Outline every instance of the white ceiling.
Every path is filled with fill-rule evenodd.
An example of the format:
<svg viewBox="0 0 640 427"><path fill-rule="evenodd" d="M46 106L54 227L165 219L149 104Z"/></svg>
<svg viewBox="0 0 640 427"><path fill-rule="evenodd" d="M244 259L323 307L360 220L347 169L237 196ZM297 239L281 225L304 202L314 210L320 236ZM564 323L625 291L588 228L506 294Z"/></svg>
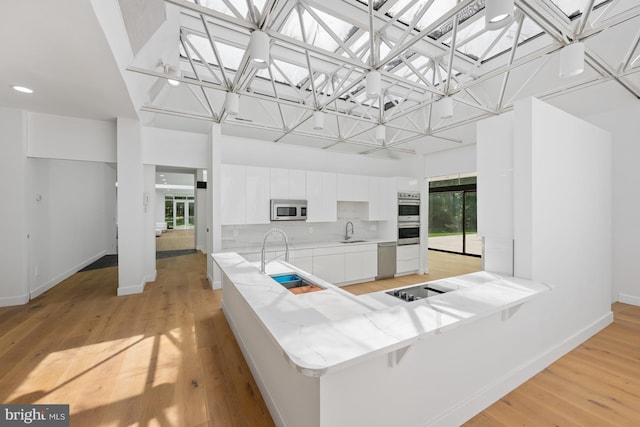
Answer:
<svg viewBox="0 0 640 427"><path fill-rule="evenodd" d="M93 119L110 120L117 116L136 117L136 112L128 95L128 91L90 2L83 0L66 0L62 2L37 0L33 1L3 1L0 5L0 51L2 55L2 64L0 68L0 105L31 111ZM21 94L12 90L10 85L22 85L32 88L36 93L29 95Z"/></svg>
<svg viewBox="0 0 640 427"><path fill-rule="evenodd" d="M515 22L503 31L484 32L484 0L463 0L452 9L453 0L418 0L410 4L425 5L423 17L447 22L458 11L473 8L481 10L438 38L430 37L434 25L421 32L408 25L421 7L399 14L406 0L375 1L370 9L366 0L209 0L165 0L167 13L141 13L149 6L156 12L158 0L101 0L122 8L125 18L119 24L135 42L137 55L130 63L118 65L111 48L126 39L113 37L114 31L101 31L114 23L103 16L104 7L93 8L100 0L66 0L62 3L43 0L24 2L3 2L0 8L0 49L6 59L0 69L0 105L32 111L99 119L138 116L148 125L206 133L211 121L222 123L222 133L341 152L390 157L411 155L417 145L420 152L436 151L475 142L475 121L513 109L513 102L526 96L537 96L579 117L626 106L637 101L640 93L640 30L640 1L631 0L516 0ZM584 73L564 80L558 77L558 50L575 39L585 43L588 56ZM251 31L259 28L271 35L271 81L268 71L256 72L245 53ZM383 71L383 99L366 100L361 94L364 74L371 68ZM471 46L489 45L485 38L506 44L506 51L490 59L477 61L464 52ZM240 93L240 115L226 115L223 102L227 91ZM445 95L454 99L454 116L440 120L435 102ZM315 131L309 118L314 110L325 111L325 129ZM557 6L566 4L585 12L569 19ZM32 87L36 93L27 96L9 89L13 83ZM375 139L375 127L382 122L387 128L385 145ZM369 53L371 24L374 28L374 48L382 53L371 63ZM174 68L182 83L177 89L165 83ZM521 20L523 25L515 52L512 48ZM219 62L211 48L209 35L218 49ZM464 35L478 27L477 39ZM544 33L525 42L539 27ZM451 52L451 34L456 34L455 51ZM253 1L256 7L253 14L246 11ZM309 73L313 73L315 86L310 85ZM300 16L307 32L302 36ZM160 59L171 67L159 66Z"/></svg>

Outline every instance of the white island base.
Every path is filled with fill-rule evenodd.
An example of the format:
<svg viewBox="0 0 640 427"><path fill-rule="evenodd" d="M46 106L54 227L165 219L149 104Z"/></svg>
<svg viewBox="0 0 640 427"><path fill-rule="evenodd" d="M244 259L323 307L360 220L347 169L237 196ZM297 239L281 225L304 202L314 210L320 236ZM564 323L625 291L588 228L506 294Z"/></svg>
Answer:
<svg viewBox="0 0 640 427"><path fill-rule="evenodd" d="M308 277L325 289L321 291L298 295L292 293L235 253L213 254L213 259L223 272L223 310L277 426L322 426L326 427L459 425L543 368L556 356L532 354L529 333L532 327L531 320L543 314L536 312L535 302L553 294L548 286L531 281L481 272L438 281L458 290L422 300L407 302L383 293L355 296L282 262L268 264L268 273L295 272Z"/></svg>

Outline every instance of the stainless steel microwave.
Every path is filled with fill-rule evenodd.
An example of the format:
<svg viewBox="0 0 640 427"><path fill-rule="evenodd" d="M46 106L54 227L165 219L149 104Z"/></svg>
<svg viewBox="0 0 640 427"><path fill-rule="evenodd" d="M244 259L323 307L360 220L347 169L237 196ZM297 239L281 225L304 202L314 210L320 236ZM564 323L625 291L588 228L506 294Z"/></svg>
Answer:
<svg viewBox="0 0 640 427"><path fill-rule="evenodd" d="M271 221L296 221L294 220L303 221L307 219L307 200L272 199L271 202L271 212L270 217Z"/></svg>

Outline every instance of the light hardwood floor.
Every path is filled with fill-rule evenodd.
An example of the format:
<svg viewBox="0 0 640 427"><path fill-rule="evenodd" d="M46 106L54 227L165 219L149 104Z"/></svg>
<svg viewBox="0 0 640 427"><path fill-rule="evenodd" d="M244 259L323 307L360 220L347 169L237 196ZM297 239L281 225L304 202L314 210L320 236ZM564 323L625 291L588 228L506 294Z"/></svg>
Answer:
<svg viewBox="0 0 640 427"><path fill-rule="evenodd" d="M161 235L156 237L156 251L184 250L189 249L195 249L195 229L172 229L164 231Z"/></svg>
<svg viewBox="0 0 640 427"><path fill-rule="evenodd" d="M220 291L210 290L206 279L205 255L196 254L158 260L158 281L148 284L143 294L116 298L116 267L78 273L24 306L0 308L0 403L67 403L71 405L71 426L81 426L272 426L273 422L220 308ZM616 322L470 421L469 426L557 425L615 426L640 426L640 307L614 304ZM452 261L447 268L446 253L441 263L435 261L442 254L432 254L432 273L347 287L353 294L385 289L467 272L475 267ZM438 273L437 264L445 267Z"/></svg>

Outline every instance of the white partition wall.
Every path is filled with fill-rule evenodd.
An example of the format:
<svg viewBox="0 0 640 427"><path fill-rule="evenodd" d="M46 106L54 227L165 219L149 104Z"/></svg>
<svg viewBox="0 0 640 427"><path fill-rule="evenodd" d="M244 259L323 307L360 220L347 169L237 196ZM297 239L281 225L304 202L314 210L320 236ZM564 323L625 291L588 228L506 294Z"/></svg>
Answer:
<svg viewBox="0 0 640 427"><path fill-rule="evenodd" d="M118 190L117 196L118 208L118 295L141 293L144 288L144 255L145 251L144 236L144 174L142 156L140 125L138 121L124 118L118 118L117 127L117 168Z"/></svg>
<svg viewBox="0 0 640 427"><path fill-rule="evenodd" d="M0 210L0 223L3 224L2 239L0 239L0 270L2 274L0 281L0 306L5 306L23 304L28 301L27 274L27 244L26 185L25 181L26 171L26 113L20 110L4 108L0 107L0 141L2 141L2 155L0 155L0 179L4 184L2 192L7 208Z"/></svg>
<svg viewBox="0 0 640 427"><path fill-rule="evenodd" d="M552 310L545 314L546 319L554 322L555 328L571 333L610 312L610 301L612 274L611 241L612 237L611 210L611 137L608 132L535 99L527 99L516 104L514 159L514 226L516 275L548 283L555 287Z"/></svg>
<svg viewBox="0 0 640 427"><path fill-rule="evenodd" d="M468 393L466 401L451 410L449 420L465 421L463 414L481 410L612 322L610 306L611 272L611 137L607 132L536 99L525 99L516 104L513 118L499 117L478 124L478 230L484 237L497 242L513 238L514 246L513 260L510 251L495 250L485 253L485 266L504 266L514 262L514 275L543 282L552 288L550 292L516 310L509 319L494 319L482 330L460 329L438 339L452 347L442 354L441 347L430 356L432 361L453 354L473 354L455 374L480 380L476 394L471 388L472 381L467 379ZM445 387L441 394L455 392L453 388ZM472 341L475 337L482 337L482 343ZM461 334L458 341L451 337Z"/></svg>
<svg viewBox="0 0 640 427"><path fill-rule="evenodd" d="M514 135L512 115L502 115L477 123L477 197L478 233L483 238L483 265L485 270L509 275L513 274L513 142Z"/></svg>
<svg viewBox="0 0 640 427"><path fill-rule="evenodd" d="M640 133L640 103L636 102L627 107L589 117L589 121L611 132L614 141L612 149L612 176L613 234L612 246L613 258L612 263L613 275L612 279L613 285L611 300L640 306L640 283L637 279L638 249L638 242L640 238L640 221L638 221L638 212L640 212L640 200L637 196L637 186L640 181L640 168L638 168L638 159L640 159L640 145L637 140Z"/></svg>

